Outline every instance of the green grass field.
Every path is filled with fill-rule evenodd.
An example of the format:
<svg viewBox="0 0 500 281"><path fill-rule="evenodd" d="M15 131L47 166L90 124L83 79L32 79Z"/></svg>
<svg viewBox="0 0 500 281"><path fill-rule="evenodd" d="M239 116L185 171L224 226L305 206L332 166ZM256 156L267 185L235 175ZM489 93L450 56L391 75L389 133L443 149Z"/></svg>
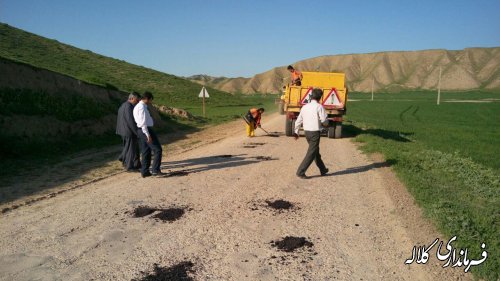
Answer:
<svg viewBox="0 0 500 281"><path fill-rule="evenodd" d="M239 118L252 107L260 108L261 107L265 108L267 114L271 113L277 110L277 105L274 104L274 100L279 96L273 95L263 95L259 94L249 95L236 94L233 98L226 100L218 100L206 99L206 117L210 122L215 124L232 120ZM202 116L202 101L200 97L196 102L180 104L180 107L198 116Z"/></svg>
<svg viewBox="0 0 500 281"><path fill-rule="evenodd" d="M471 270L476 276L490 280L499 279L500 259L498 255L500 251L500 157L500 93L482 92L442 92L441 105L436 105L437 94L433 92L410 92L394 94L376 93L373 102L370 94L352 93L349 98L355 101L348 102L348 113L345 125L346 133L356 135L355 140L362 143L362 149L367 152L380 152L393 164L393 168L423 209L425 213L448 238L457 235L457 246L469 248L469 258L480 258L480 246L482 242L486 243L489 256L486 262ZM448 102L459 100L482 100L493 100L493 102Z"/></svg>

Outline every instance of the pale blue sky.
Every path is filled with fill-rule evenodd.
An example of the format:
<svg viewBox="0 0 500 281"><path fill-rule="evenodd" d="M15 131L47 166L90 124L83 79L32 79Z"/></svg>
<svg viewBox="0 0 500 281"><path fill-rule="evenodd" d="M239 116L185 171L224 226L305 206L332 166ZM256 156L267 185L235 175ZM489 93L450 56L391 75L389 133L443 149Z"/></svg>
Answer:
<svg viewBox="0 0 500 281"><path fill-rule="evenodd" d="M500 47L500 0L454 1L407 0L371 1L309 1L255 0L251 1L209 0L148 1L90 0L83 1L67 0L0 0L0 21L22 29L84 49L169 73L184 76L202 73L217 76L251 76L277 66L286 65L302 59L324 55L373 52L393 50L450 49L462 49L468 47Z"/></svg>

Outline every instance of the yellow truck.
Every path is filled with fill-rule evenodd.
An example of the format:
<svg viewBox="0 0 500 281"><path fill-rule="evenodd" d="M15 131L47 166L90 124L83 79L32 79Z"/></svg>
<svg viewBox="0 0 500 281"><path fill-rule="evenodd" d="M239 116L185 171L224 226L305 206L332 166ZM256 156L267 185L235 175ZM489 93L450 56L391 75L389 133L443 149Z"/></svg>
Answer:
<svg viewBox="0 0 500 281"><path fill-rule="evenodd" d="M303 76L301 86L293 86L289 85L285 88L281 103L280 108L286 117L285 134L292 137L294 131L295 123L300 111L301 107L309 102L311 98L312 89L319 88L323 90L323 96L320 102L324 107L328 114L329 126L325 128L326 134L329 138L341 138L342 134L342 126L343 116L346 112L347 92L345 85L345 73L316 72L302 72Z"/></svg>

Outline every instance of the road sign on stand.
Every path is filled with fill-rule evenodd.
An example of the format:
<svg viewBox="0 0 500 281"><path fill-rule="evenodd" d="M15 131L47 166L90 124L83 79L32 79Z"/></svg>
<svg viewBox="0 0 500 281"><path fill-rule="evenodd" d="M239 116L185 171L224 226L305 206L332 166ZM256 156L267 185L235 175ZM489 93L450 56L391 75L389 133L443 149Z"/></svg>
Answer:
<svg viewBox="0 0 500 281"><path fill-rule="evenodd" d="M199 98L200 97L202 98L203 116L206 117L205 102L205 98L209 98L209 96L208 92L205 87L202 87L202 89L199 94Z"/></svg>
<svg viewBox="0 0 500 281"><path fill-rule="evenodd" d="M209 96L208 92L205 87L203 87L199 94L199 97L202 98L202 97L209 98Z"/></svg>

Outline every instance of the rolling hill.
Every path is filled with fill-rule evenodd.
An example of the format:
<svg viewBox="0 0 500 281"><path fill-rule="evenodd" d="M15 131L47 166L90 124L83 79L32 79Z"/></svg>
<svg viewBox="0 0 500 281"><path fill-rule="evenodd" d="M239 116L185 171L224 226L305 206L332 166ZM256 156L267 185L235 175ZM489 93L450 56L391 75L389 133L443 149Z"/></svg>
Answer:
<svg viewBox="0 0 500 281"><path fill-rule="evenodd" d="M495 48L469 48L457 51L441 50L408 51L324 56L303 60L292 64L301 71L330 71L345 72L348 88L353 91L362 92L371 91L372 77L374 78L374 90L379 91L396 92L402 90L414 90L435 89L438 83L439 67L442 67L442 77L441 88L445 90L500 89L500 47ZM192 81L232 93L278 93L284 83L288 82L289 74L286 70L286 66L280 66L250 78L236 78L212 77L205 75L196 75L188 78Z"/></svg>
<svg viewBox="0 0 500 281"><path fill-rule="evenodd" d="M0 57L20 62L75 78L79 80L113 89L118 89L124 91L137 91L141 92L148 90L154 93L156 103L172 106L179 106L196 100L200 89L199 85L183 78L128 63L122 60L106 57L87 50L84 50L30 33L10 26L6 24L0 23ZM209 89L212 101L229 99L233 95L217 90Z"/></svg>
<svg viewBox="0 0 500 281"><path fill-rule="evenodd" d="M186 79L157 71L98 54L49 39L0 23L0 105L0 123L3 129L0 133L0 158L16 159L21 158L31 161L36 155L45 158L96 146L119 142L114 133L116 121L116 112L121 102L125 101L128 92L133 91L143 92L147 90L153 92L155 105L189 109L197 117L187 120L168 114L179 110L167 110L161 114L152 109L155 125L162 131L186 130L235 119L251 106L264 103L270 104L272 99L259 96L251 96L233 95L229 93L209 88L210 97L207 101L207 118L201 118L201 102L198 96L201 86Z"/></svg>

